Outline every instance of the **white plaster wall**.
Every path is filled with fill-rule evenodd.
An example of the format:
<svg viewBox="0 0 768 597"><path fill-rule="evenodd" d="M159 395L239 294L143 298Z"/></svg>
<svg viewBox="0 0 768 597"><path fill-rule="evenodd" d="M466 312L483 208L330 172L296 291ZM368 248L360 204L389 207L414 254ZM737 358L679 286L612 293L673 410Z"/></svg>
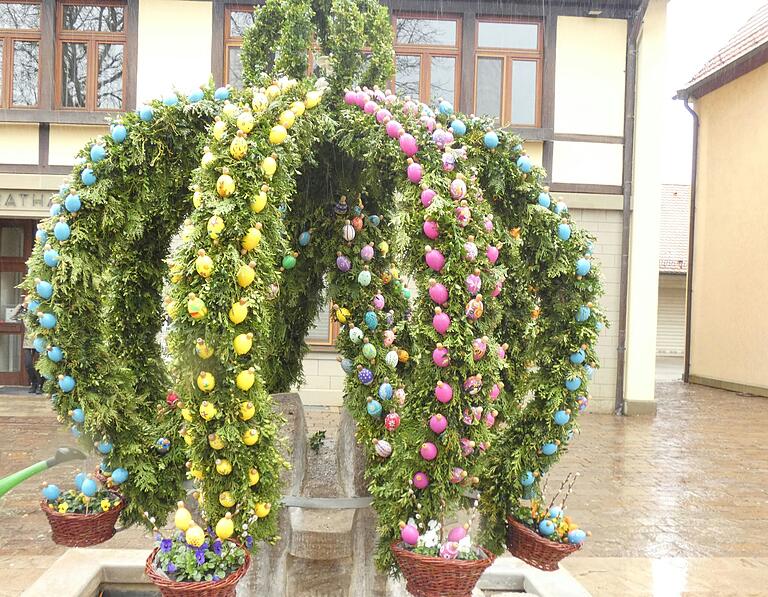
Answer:
<svg viewBox="0 0 768 597"><path fill-rule="evenodd" d="M572 142L555 141L553 149L553 157L552 178L553 182L612 185L622 185L623 144L598 143Z"/></svg>
<svg viewBox="0 0 768 597"><path fill-rule="evenodd" d="M170 92L175 88L185 93L209 80L211 69L212 3L174 0L141 0L139 7L139 31L137 89L137 105Z"/></svg>

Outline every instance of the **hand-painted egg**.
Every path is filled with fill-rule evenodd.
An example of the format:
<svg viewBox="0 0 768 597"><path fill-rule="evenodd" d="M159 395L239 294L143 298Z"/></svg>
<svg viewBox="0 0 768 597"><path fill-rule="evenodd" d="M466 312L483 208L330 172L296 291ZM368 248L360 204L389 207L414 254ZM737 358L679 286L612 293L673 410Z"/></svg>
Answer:
<svg viewBox="0 0 768 597"><path fill-rule="evenodd" d="M537 199L539 205L545 208L549 208L551 204L551 199L549 194L545 192L541 192L538 197L538 201Z"/></svg>
<svg viewBox="0 0 768 597"><path fill-rule="evenodd" d="M591 268L591 264L590 261L584 258L581 258L577 260L575 272L576 270L576 275L581 276L586 276L589 272Z"/></svg>
<svg viewBox="0 0 768 597"><path fill-rule="evenodd" d="M467 185L463 178L458 177L452 181L449 188L450 193L453 198L459 200L464 198L467 193ZM462 218L459 219L460 215L457 210L457 219L465 226L468 219L466 211L462 212Z"/></svg>
<svg viewBox="0 0 768 597"><path fill-rule="evenodd" d="M52 218L53 217L57 217L61 215L62 211L62 205L59 203L53 203L50 208L49 212Z"/></svg>
<svg viewBox="0 0 768 597"><path fill-rule="evenodd" d="M391 349L385 356L385 361L388 366L393 369L398 365L399 359L397 351Z"/></svg>
<svg viewBox="0 0 768 597"><path fill-rule="evenodd" d="M541 449L542 454L546 456L550 456L556 453L558 448L556 444L552 442L548 442L543 445Z"/></svg>
<svg viewBox="0 0 768 597"><path fill-rule="evenodd" d="M380 216L376 215L377 214L373 214L369 216L368 215L368 220L373 227L378 227L381 221Z"/></svg>
<svg viewBox="0 0 768 597"><path fill-rule="evenodd" d="M367 402L366 409L369 415L372 416L377 417L381 415L382 409L381 403L377 400L373 399L369 399Z"/></svg>
<svg viewBox="0 0 768 597"><path fill-rule="evenodd" d="M577 402L579 406L579 412L583 412L588 407L588 403L589 403L588 397L584 396L580 396L578 397L577 398Z"/></svg>
<svg viewBox="0 0 768 597"><path fill-rule="evenodd" d="M348 358L343 358L340 363L342 368L344 372L351 375L355 370L354 362Z"/></svg>
<svg viewBox="0 0 768 597"><path fill-rule="evenodd" d="M47 241L48 237L48 235L46 231L40 228L36 231L35 236L36 240L41 244L43 244Z"/></svg>
<svg viewBox="0 0 768 597"><path fill-rule="evenodd" d="M565 382L565 387L570 391L574 391L578 390L581 386L582 382L581 378L577 377L568 377Z"/></svg>
<svg viewBox="0 0 768 597"><path fill-rule="evenodd" d="M48 344L46 338L40 336L36 336L33 341L33 346L35 350L39 353L43 353L45 351Z"/></svg>
<svg viewBox="0 0 768 597"><path fill-rule="evenodd" d="M374 449L377 455L382 458L388 458L392 453L392 447L390 443L385 440L381 439L373 439Z"/></svg>
<svg viewBox="0 0 768 597"><path fill-rule="evenodd" d="M92 186L97 182L97 178L92 168L84 168L81 173L81 179L82 183L86 186Z"/></svg>
<svg viewBox="0 0 768 597"><path fill-rule="evenodd" d="M486 256L491 264L495 264L499 257L499 250L496 246L492 245L488 245L486 252Z"/></svg>
<svg viewBox="0 0 768 597"><path fill-rule="evenodd" d="M479 293L481 289L482 285L482 281L476 270L476 273L469 274L466 279L465 283L467 290L471 295L475 295Z"/></svg>
<svg viewBox="0 0 768 597"><path fill-rule="evenodd" d="M367 244L362 247L360 251L360 256L363 261L367 262L372 260L375 254L375 252L372 242L371 244Z"/></svg>
<svg viewBox="0 0 768 597"><path fill-rule="evenodd" d="M415 487L418 489L425 489L429 484L429 479L426 473L420 471L414 474L412 480L414 488Z"/></svg>
<svg viewBox="0 0 768 597"><path fill-rule="evenodd" d="M469 261L476 261L478 254L478 248L476 244L472 241L468 241L464 243L464 258Z"/></svg>
<svg viewBox="0 0 768 597"><path fill-rule="evenodd" d="M483 315L484 311L484 305L482 299L482 295L478 294L475 298L470 300L467 304L465 308L465 314L468 320L473 321L477 321Z"/></svg>
<svg viewBox="0 0 768 597"><path fill-rule="evenodd" d="M310 243L311 237L311 235L309 231L304 231L299 235L298 242L300 246L306 246Z"/></svg>
<svg viewBox="0 0 768 597"><path fill-rule="evenodd" d="M400 423L400 416L396 412L392 412L387 414L384 420L384 426L388 431L393 432L399 427Z"/></svg>
<svg viewBox="0 0 768 597"><path fill-rule="evenodd" d="M500 395L503 384L497 383L492 386L490 391L489 393L489 397L492 401L497 399Z"/></svg>
<svg viewBox="0 0 768 597"><path fill-rule="evenodd" d="M402 134L403 128L401 124L395 120L389 120L385 126L386 133L390 138L397 139Z"/></svg>
<svg viewBox="0 0 768 597"><path fill-rule="evenodd" d="M338 255L336 261L336 265L339 270L344 273L348 272L351 268L351 260L344 255Z"/></svg>
<svg viewBox="0 0 768 597"><path fill-rule="evenodd" d="M441 100L438 105L438 110L442 116L443 115L449 116L454 112L454 108L452 104L445 100Z"/></svg>
<svg viewBox="0 0 768 597"><path fill-rule="evenodd" d="M477 361L484 357L487 351L487 342L485 338L475 338L472 343L473 355L473 360Z"/></svg>
<svg viewBox="0 0 768 597"><path fill-rule="evenodd" d="M384 381L379 387L377 393L380 399L385 400L390 400L393 395L393 387L388 381Z"/></svg>
<svg viewBox="0 0 768 597"><path fill-rule="evenodd" d="M40 297L45 300L50 299L52 295L53 291L53 287L51 283L45 280L41 280L36 283L35 290ZM34 312L31 308L30 310Z"/></svg>
<svg viewBox="0 0 768 597"><path fill-rule="evenodd" d="M296 265L297 261L295 256L291 254L283 256L282 263L282 267L287 270L293 269Z"/></svg>
<svg viewBox="0 0 768 597"><path fill-rule="evenodd" d="M591 315L591 310L589 306L581 305L578 310L575 318L577 322L584 322L588 320Z"/></svg>
<svg viewBox="0 0 768 597"><path fill-rule="evenodd" d="M369 360L374 360L377 354L377 351L374 345L367 341L362 347L362 352L363 356Z"/></svg>
<svg viewBox="0 0 768 597"><path fill-rule="evenodd" d="M99 453L103 455L107 455L112 451L113 447L112 443L106 440L102 440L95 445Z"/></svg>
<svg viewBox="0 0 768 597"><path fill-rule="evenodd" d="M558 201L552 210L556 213L554 214L560 215L568 211L568 208L566 203L562 201Z"/></svg>
<svg viewBox="0 0 768 597"><path fill-rule="evenodd" d="M385 304L385 299L383 295L379 293L377 293L373 298L373 305L376 309L381 310L384 308Z"/></svg>
<svg viewBox="0 0 768 597"><path fill-rule="evenodd" d="M468 377L463 384L464 391L472 395L477 395L482 388L483 383L481 374L477 374Z"/></svg>
<svg viewBox="0 0 768 597"><path fill-rule="evenodd" d="M585 351L583 349L579 349L579 350L571 354L569 358L570 362L577 365L583 363L586 357Z"/></svg>
<svg viewBox="0 0 768 597"><path fill-rule="evenodd" d="M425 208L431 205L436 194L432 189L427 188L421 192L420 199L422 204Z"/></svg>
<svg viewBox="0 0 768 597"><path fill-rule="evenodd" d="M363 367L358 370L358 378L360 382L364 385L369 385L373 382L374 376L371 370Z"/></svg>
<svg viewBox="0 0 768 597"><path fill-rule="evenodd" d="M349 329L349 337L351 341L355 344L359 344L362 340L364 335L362 330L356 326Z"/></svg>
<svg viewBox="0 0 768 597"><path fill-rule="evenodd" d="M366 287L371 284L371 272L367 270L363 270L359 272L357 279L359 285Z"/></svg>

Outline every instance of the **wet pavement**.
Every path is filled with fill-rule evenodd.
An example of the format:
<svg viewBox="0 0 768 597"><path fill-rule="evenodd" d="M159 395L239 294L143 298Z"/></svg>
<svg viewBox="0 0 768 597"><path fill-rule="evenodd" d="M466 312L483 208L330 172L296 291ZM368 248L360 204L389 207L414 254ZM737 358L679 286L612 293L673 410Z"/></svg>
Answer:
<svg viewBox="0 0 768 597"><path fill-rule="evenodd" d="M560 479L569 471L582 473L568 504L569 514L594 534L582 550L565 561L565 567L596 596L633 595L768 595L768 453L764 440L768 422L768 399L674 382L657 384L658 415L654 418L586 415L580 419L581 432L554 471L548 487L558 488ZM39 487L43 480L69 486L77 468L93 469L95 458L84 465L67 463L30 479L0 499L0 569L3 573L0 596L19 595L64 549L50 542L47 524L39 506ZM74 445L68 432L55 421L44 397L22 393L0 396L0 477L50 456L57 446ZM339 409L307 408L308 431L334 428ZM102 547L148 548L151 541L135 528L119 534Z"/></svg>

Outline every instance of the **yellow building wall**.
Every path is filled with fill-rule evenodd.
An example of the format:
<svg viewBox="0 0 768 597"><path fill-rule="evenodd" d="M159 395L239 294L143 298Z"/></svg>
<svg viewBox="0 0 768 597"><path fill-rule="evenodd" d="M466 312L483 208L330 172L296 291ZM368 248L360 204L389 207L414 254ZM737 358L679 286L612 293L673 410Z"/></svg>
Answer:
<svg viewBox="0 0 768 597"><path fill-rule="evenodd" d="M73 165L76 154L86 143L96 138L97 136L106 134L108 131L107 125L95 126L67 125L58 125L52 124L50 128L49 164L54 165Z"/></svg>
<svg viewBox="0 0 768 597"><path fill-rule="evenodd" d="M139 7L139 31L137 89L137 105L171 92L175 89L186 94L192 89L208 82L211 71L212 3L174 0L141 0Z"/></svg>
<svg viewBox="0 0 768 597"><path fill-rule="evenodd" d="M694 244L690 371L692 376L764 389L768 394L768 368L765 361L768 348L768 319L765 315L765 303L768 296L768 217L765 211L765 162L768 155L768 122L760 108L768 104L768 65L764 65L698 100L695 107L700 116L700 128Z"/></svg>
<svg viewBox="0 0 768 597"><path fill-rule="evenodd" d="M535 141L525 141L524 144L524 149L536 166L542 166L543 150L543 143Z"/></svg>
<svg viewBox="0 0 768 597"><path fill-rule="evenodd" d="M621 136L623 132L623 121L627 23L624 19L613 19L559 16L557 22L556 65L555 132Z"/></svg>
<svg viewBox="0 0 768 597"><path fill-rule="evenodd" d="M0 125L0 163L5 164L38 164L38 152L39 142L38 127L37 123L31 124L4 123Z"/></svg>
<svg viewBox="0 0 768 597"><path fill-rule="evenodd" d="M619 144L584 142L575 142L555 141L553 150L552 182L613 185L621 185L623 170L623 145Z"/></svg>

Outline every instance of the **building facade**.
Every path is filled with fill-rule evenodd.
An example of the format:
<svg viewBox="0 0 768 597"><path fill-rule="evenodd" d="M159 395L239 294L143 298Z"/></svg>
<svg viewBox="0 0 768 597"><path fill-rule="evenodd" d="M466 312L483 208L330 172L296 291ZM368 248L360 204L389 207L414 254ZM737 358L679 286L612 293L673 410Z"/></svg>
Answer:
<svg viewBox="0 0 768 597"><path fill-rule="evenodd" d="M525 138L529 156L547 169L552 194L567 203L576 221L599 237L594 254L601 263L606 293L601 303L612 325L602 334L598 348L602 364L593 381L591 409L599 412L653 413L658 271L658 233L660 194L660 121L666 2L662 0L568 0L471 2L467 0L389 0L396 54L395 89L424 101L446 98L464 112L490 115ZM244 29L249 25L253 2L218 0L21 0L0 3L0 291L0 317L20 299L15 287L22 275L36 219L46 214L48 198L72 163L74 154L86 141L106 131L103 117L174 90L187 91L212 77L219 84L239 84L241 73L238 55ZM305 362L305 380L300 393L307 404L341 404L343 378L333 350L334 328L325 312L308 338L313 347ZM20 324L0 320L0 383L23 383L19 362Z"/></svg>

